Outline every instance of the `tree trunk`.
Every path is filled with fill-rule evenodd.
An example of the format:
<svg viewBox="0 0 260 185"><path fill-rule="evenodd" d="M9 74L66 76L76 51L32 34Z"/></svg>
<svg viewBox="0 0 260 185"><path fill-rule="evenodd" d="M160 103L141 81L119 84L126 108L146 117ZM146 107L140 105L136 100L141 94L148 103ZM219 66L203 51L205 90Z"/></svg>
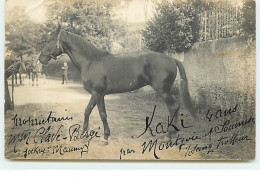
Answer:
<svg viewBox="0 0 260 185"><path fill-rule="evenodd" d="M11 99L8 87L8 83L6 77L5 78L5 96L4 111L5 115L7 111L8 110L12 110L14 109L14 105L12 101L11 100Z"/></svg>

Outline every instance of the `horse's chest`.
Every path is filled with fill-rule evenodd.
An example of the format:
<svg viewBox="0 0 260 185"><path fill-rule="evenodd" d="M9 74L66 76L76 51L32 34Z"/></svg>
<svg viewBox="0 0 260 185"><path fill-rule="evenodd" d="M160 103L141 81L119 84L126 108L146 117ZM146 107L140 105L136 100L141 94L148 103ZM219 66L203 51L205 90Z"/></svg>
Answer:
<svg viewBox="0 0 260 185"><path fill-rule="evenodd" d="M84 70L81 74L82 74L83 85L86 90L91 93L94 91L98 92L102 92L101 93L106 90L106 84L107 78L105 74L106 74L104 70L100 66L96 65L92 65L88 70Z"/></svg>
<svg viewBox="0 0 260 185"><path fill-rule="evenodd" d="M93 77L88 78L83 80L83 85L85 90L86 90L90 93L94 92L92 91L103 93L106 89L106 79L104 77L100 76L96 76L95 78Z"/></svg>
<svg viewBox="0 0 260 185"><path fill-rule="evenodd" d="M85 81L83 81L83 85L85 90L86 90L90 93L92 93L93 82L89 80Z"/></svg>

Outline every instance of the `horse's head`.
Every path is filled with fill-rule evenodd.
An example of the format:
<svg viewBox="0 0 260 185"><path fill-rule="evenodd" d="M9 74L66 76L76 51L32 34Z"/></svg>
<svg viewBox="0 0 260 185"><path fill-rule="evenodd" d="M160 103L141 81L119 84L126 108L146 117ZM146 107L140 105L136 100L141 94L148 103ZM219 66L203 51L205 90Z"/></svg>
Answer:
<svg viewBox="0 0 260 185"><path fill-rule="evenodd" d="M38 58L41 63L43 64L47 64L49 60L54 59L56 59L57 56L61 55L63 51L62 50L60 43L60 38L61 28L60 24L59 24L57 29L53 32L50 34L49 38L46 43L43 49L40 54L39 58Z"/></svg>

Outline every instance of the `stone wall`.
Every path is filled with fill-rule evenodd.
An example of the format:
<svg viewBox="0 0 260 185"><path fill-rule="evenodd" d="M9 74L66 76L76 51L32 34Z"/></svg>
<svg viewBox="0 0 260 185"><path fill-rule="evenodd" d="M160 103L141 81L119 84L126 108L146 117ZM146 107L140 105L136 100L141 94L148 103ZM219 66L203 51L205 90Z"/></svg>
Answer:
<svg viewBox="0 0 260 185"><path fill-rule="evenodd" d="M236 37L198 43L185 53L183 61L189 83L190 92L194 99L202 106L208 104L213 104L217 106L228 106L237 102L249 104L246 106L254 107L255 99L255 71L256 67L255 56L255 42L249 42L245 37Z"/></svg>

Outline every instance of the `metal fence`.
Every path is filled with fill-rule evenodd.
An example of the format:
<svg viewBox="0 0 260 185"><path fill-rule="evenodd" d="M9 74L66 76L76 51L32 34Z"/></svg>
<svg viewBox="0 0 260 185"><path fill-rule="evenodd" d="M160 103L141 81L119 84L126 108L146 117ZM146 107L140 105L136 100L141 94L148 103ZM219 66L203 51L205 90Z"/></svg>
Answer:
<svg viewBox="0 0 260 185"><path fill-rule="evenodd" d="M199 17L200 19L200 41L215 40L215 39L232 37L240 34L241 23L242 15L240 8L227 3L223 4L213 4L208 6L207 10L202 11Z"/></svg>

